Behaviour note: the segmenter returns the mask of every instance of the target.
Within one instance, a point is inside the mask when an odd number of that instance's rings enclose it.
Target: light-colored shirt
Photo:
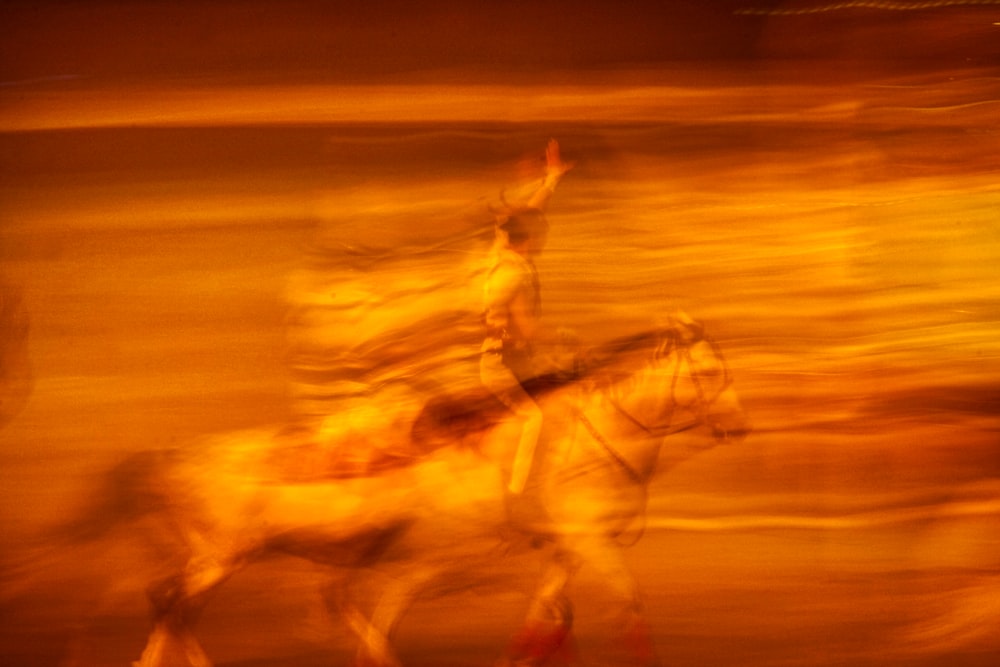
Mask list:
[[[532,261],[509,249],[503,248],[496,251],[496,257],[488,273],[484,290],[484,319],[487,329],[487,339],[482,349],[494,350],[507,346],[524,350],[529,348],[538,330],[541,304],[538,274]]]

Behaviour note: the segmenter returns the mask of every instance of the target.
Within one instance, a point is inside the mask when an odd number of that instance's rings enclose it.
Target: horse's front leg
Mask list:
[[[607,587],[613,601],[607,608],[610,615],[608,627],[621,630],[622,648],[627,664],[644,667],[653,667],[659,664],[651,634],[646,618],[641,593],[634,577],[624,558],[624,548],[610,535],[597,531],[573,536],[568,543],[581,562],[593,568],[597,573],[601,582]]]
[[[531,601],[524,626],[511,640],[504,658],[498,663],[498,667],[532,667],[545,664],[552,660],[558,660],[565,664],[571,663],[575,658],[575,650],[571,636],[573,613],[571,602],[565,593],[566,586],[579,567],[579,560],[573,552],[558,548],[544,564],[540,585]]]

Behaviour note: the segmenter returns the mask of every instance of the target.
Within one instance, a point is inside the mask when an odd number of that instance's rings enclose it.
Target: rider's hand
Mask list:
[[[550,139],[546,148],[546,173],[547,179],[553,179],[558,180],[575,165],[571,162],[564,162],[561,157],[559,145],[555,139]]]

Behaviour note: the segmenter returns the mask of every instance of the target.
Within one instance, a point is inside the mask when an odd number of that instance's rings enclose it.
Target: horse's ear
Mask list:
[[[704,325],[701,321],[696,320],[688,315],[685,311],[678,309],[671,314],[668,321],[668,328],[676,338],[677,342],[683,345],[690,345],[700,341],[705,338]]]

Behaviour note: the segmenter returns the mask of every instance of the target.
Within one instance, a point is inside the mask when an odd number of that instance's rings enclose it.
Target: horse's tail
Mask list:
[[[128,524],[165,507],[165,499],[161,492],[161,485],[157,483],[157,476],[168,461],[170,453],[166,451],[150,450],[131,454],[103,476],[98,486],[88,497],[79,511],[73,516],[59,523],[49,533],[48,538],[57,543],[70,544],[93,541],[105,536],[115,529]]]
[[[35,595],[38,586],[47,585],[45,577],[49,572],[67,572],[66,558],[83,558],[82,549],[97,543],[100,539],[166,505],[157,491],[163,486],[156,483],[155,475],[162,464],[164,455],[159,452],[142,452],[128,457],[103,476],[96,487],[91,489],[86,498],[68,517],[25,536],[18,544],[20,548],[0,554],[0,605]]]

